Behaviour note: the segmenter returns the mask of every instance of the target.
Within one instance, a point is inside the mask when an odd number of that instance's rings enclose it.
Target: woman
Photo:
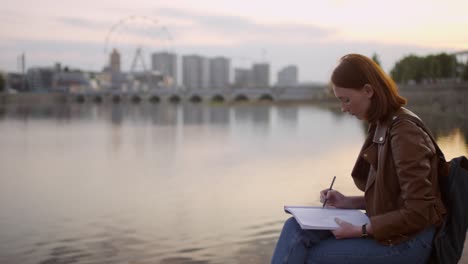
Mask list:
[[[441,200],[438,182],[438,157],[432,141],[426,133],[412,121],[405,120],[404,115],[415,115],[403,107],[406,103],[406,99],[399,95],[395,82],[372,60],[360,54],[350,54],[341,58],[331,77],[334,95],[341,101],[341,110],[368,122],[369,126],[367,137],[359,154],[351,175],[357,187],[364,192],[363,196],[346,196],[337,191],[327,189],[320,192],[321,201],[327,200],[327,205],[339,208],[365,209],[371,223],[358,227],[336,218],[339,228],[331,231],[302,230],[293,217],[288,219],[283,228],[273,256],[272,263],[426,263],[430,257],[433,236],[437,227],[442,221],[445,209]]]

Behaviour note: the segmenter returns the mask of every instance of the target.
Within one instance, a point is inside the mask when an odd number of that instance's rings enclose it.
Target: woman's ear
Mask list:
[[[374,93],[374,87],[373,89],[372,85],[368,84],[365,84],[363,88],[364,88],[364,92],[365,94],[368,98],[372,98],[372,97]]]

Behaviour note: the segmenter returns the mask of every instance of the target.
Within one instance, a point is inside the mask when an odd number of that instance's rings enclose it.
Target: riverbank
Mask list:
[[[67,95],[60,93],[17,93],[15,94],[0,94],[0,105],[13,104],[23,105],[44,104],[58,103],[62,103],[66,102]]]
[[[228,94],[220,95],[211,91],[204,90],[188,92],[170,93],[162,92],[154,94],[129,94],[125,93],[112,95],[103,93],[83,95],[56,93],[28,93],[0,94],[0,105],[13,104],[25,105],[40,104],[63,103],[98,103],[109,102],[136,103],[148,101],[155,103],[167,101],[168,102],[182,102],[187,101],[195,103],[205,103],[212,102],[226,104],[242,102],[243,103],[253,103],[264,102],[278,104],[304,104],[325,105],[332,108],[340,108],[339,103],[330,91],[325,86],[312,89],[305,89],[301,88],[284,90],[245,90],[245,95],[236,90],[237,96]],[[401,94],[408,99],[408,107],[421,109],[426,112],[429,111],[436,113],[462,115],[468,115],[468,83],[438,83],[434,84],[414,85],[399,85]]]

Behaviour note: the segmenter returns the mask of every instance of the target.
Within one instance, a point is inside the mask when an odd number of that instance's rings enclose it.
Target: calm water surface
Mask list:
[[[27,107],[11,105],[0,109],[0,263],[268,263],[284,220],[289,217],[282,210],[284,204],[319,205],[318,191],[328,186],[334,174],[338,177],[334,187],[350,194],[359,194],[349,175],[365,135],[366,126],[352,117],[311,105],[153,105],[72,104],[64,105]],[[468,154],[468,120],[421,112],[421,116],[435,133],[448,158]]]

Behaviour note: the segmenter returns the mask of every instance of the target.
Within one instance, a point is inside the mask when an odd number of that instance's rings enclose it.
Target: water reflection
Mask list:
[[[234,109],[234,116],[236,121],[240,123],[254,123],[261,126],[268,126],[270,119],[270,113],[271,107],[267,105],[253,105],[250,104],[246,105],[240,105]]]
[[[286,105],[276,108],[277,110],[279,122],[286,123],[287,123],[289,127],[296,127],[297,125],[298,120],[299,108],[297,105]]]
[[[288,216],[282,210],[283,204],[319,204],[317,191],[328,185],[331,175],[338,175],[336,188],[351,194],[358,193],[349,175],[368,126],[348,115],[343,115],[337,108],[308,105],[230,104],[90,104],[18,106],[9,105],[0,109],[0,211],[0,263],[268,263],[283,222]],[[430,112],[417,112],[435,132],[443,150],[449,155],[468,155],[466,120],[452,116],[438,116]]]
[[[419,107],[409,108],[419,116],[431,131],[439,144],[442,150],[447,153],[446,156],[447,159],[453,157],[450,153],[458,153],[455,155],[466,155],[462,153],[468,153],[468,143],[464,140],[468,138],[468,121],[466,116],[459,115],[455,115],[452,113],[442,113],[433,109],[425,107]],[[338,120],[342,120],[347,115],[342,113],[340,109],[332,106],[327,108]],[[363,134],[367,134],[368,124],[362,121],[361,124]]]
[[[433,111],[428,111],[416,110],[415,112],[423,119],[425,123],[433,132],[437,139],[440,137],[445,137],[453,133],[453,131],[458,129],[462,134],[464,138],[468,138],[468,122],[466,116],[461,116],[457,115],[449,114],[434,113]]]
[[[112,107],[111,114],[111,120],[112,124],[118,126],[122,123],[123,119],[123,108],[119,105],[115,105]]]

